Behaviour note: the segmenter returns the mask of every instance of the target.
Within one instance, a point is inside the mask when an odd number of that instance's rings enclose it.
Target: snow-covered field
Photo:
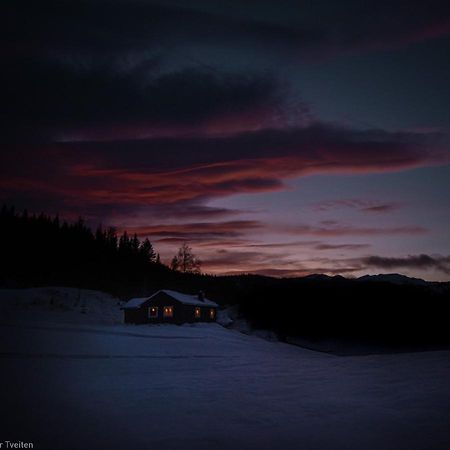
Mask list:
[[[33,442],[35,449],[245,449],[282,449],[429,450],[450,448],[450,351],[388,355],[341,357],[319,353],[277,342],[272,342],[224,328],[217,324],[133,326],[120,324],[121,313],[118,300],[98,292],[51,288],[19,291],[0,291],[0,317],[1,403],[0,440]]]

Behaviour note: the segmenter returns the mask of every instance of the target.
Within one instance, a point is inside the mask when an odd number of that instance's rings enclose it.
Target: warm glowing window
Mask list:
[[[149,316],[150,318],[154,318],[158,317],[158,307],[150,307],[149,310]]]
[[[215,311],[214,309],[210,309],[209,313],[210,319],[214,319],[215,315]]]
[[[164,318],[165,317],[173,317],[173,307],[171,306],[165,306],[163,309]]]
[[[196,307],[195,310],[195,318],[200,318],[201,316],[201,309],[200,307]]]

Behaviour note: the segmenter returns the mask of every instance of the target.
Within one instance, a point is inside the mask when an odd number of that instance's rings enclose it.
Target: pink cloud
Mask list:
[[[206,217],[218,217],[240,212],[221,209],[208,209],[207,203],[213,199],[244,193],[253,194],[287,190],[286,180],[313,174],[347,174],[398,171],[423,166],[445,164],[449,159],[449,151],[442,141],[440,135],[413,133],[393,133],[377,130],[358,131],[327,124],[315,124],[308,127],[257,131],[234,136],[152,139],[112,142],[87,142],[25,146],[5,152],[2,156],[3,175],[0,182],[0,191],[5,199],[11,197],[31,199],[33,203],[56,205],[58,213],[106,218],[129,217],[138,211],[147,209],[159,222],[163,216]],[[420,233],[426,231],[416,227],[398,227],[382,229],[341,227],[324,224],[320,227],[300,226],[291,233],[321,236],[393,234]],[[377,203],[341,200],[321,207],[328,208],[338,206],[353,207],[372,212],[386,211],[394,207],[392,203]],[[18,153],[29,162],[23,166],[17,158]]]

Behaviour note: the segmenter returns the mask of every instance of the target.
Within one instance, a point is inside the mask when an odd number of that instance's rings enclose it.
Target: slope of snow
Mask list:
[[[0,289],[0,319],[10,319],[36,322],[47,321],[53,321],[57,323],[77,323],[81,322],[98,323],[123,323],[123,314],[119,307],[124,303],[106,293],[91,290],[60,287],[46,287],[44,288],[18,289]]]
[[[114,319],[117,300],[99,293],[86,294],[86,314],[75,308],[55,312],[55,291],[30,290],[26,294],[2,291],[1,295],[0,348],[2,383],[1,397],[2,415],[0,439],[34,442],[34,448],[65,450],[87,448],[120,450],[130,448],[165,450],[180,449],[227,449],[424,450],[450,449],[449,415],[450,404],[450,351],[354,357],[339,357],[315,352],[277,342],[271,342],[212,324],[134,326],[115,323],[94,323],[103,319],[101,310],[113,309],[108,317]],[[12,310],[16,313],[31,310],[37,320],[16,320]],[[75,294],[63,289],[71,300],[60,302],[71,304]],[[31,307],[27,298],[34,298],[38,303]],[[47,295],[52,291],[54,296],[53,307]],[[66,323],[61,322],[62,314],[67,314]]]

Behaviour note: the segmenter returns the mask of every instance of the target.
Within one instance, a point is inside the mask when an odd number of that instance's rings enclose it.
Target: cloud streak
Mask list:
[[[299,225],[288,227],[281,226],[281,230],[283,230],[287,233],[295,235],[308,235],[322,237],[357,236],[373,236],[418,235],[423,234],[428,231],[425,227],[417,226],[371,227],[356,226],[334,223],[325,226]]]
[[[167,208],[171,205],[200,205],[212,199],[243,193],[262,193],[287,189],[286,180],[307,175],[328,173],[341,174],[395,171],[442,163],[448,159],[448,152],[439,135],[414,133],[391,133],[379,130],[354,130],[327,124],[315,124],[302,128],[265,130],[221,137],[164,138],[110,142],[83,142],[7,147],[2,156],[3,163],[1,189],[4,193],[19,192],[40,193],[44,196],[63,198],[72,209],[79,205],[154,206]],[[16,155],[21,153],[30,164],[22,165]],[[30,175],[30,166],[34,169]]]
[[[353,209],[365,213],[385,213],[397,210],[401,208],[402,204],[395,202],[388,202],[377,200],[360,199],[356,198],[357,199],[340,199],[321,201],[312,205],[312,210],[320,212],[325,212],[340,209]]]
[[[370,256],[361,260],[362,263],[367,267],[374,267],[388,270],[397,269],[409,269],[432,270],[434,269],[447,275],[450,275],[450,256],[443,256],[437,255],[435,256],[424,254],[418,255],[410,255],[406,257],[392,257]]]
[[[230,238],[236,238],[240,236],[245,232],[250,230],[254,231],[263,227],[263,223],[253,220],[234,220],[236,221],[214,222],[182,223],[174,224],[162,224],[139,227],[129,227],[125,228],[130,232],[135,233],[139,236],[148,236],[173,239],[179,239],[193,241],[212,240]]]

